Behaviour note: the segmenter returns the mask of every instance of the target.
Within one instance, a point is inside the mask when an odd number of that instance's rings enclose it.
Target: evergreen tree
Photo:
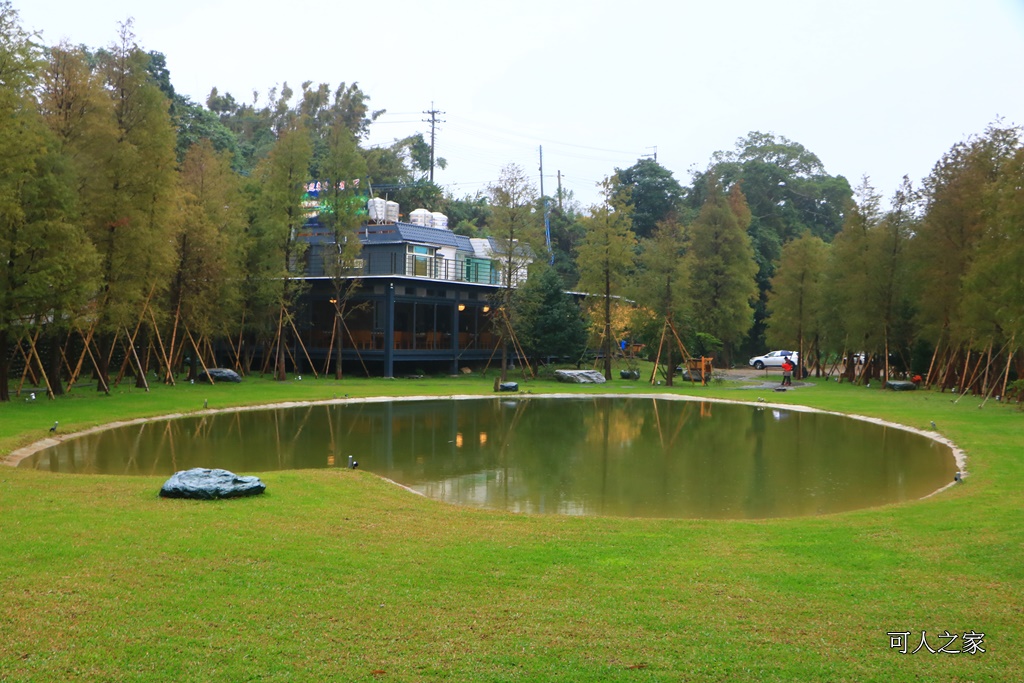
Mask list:
[[[364,208],[366,197],[360,190],[360,181],[366,177],[367,169],[365,161],[360,153],[354,135],[340,118],[332,128],[327,141],[327,153],[320,165],[319,223],[333,234],[333,244],[326,245],[327,250],[322,253],[324,273],[332,278],[334,296],[332,300],[335,312],[334,323],[334,335],[336,350],[335,377],[341,379],[342,361],[343,318],[347,302],[359,285],[359,279],[351,276],[362,274],[356,265],[362,249],[358,231],[366,212]]]
[[[862,352],[873,351],[878,343],[877,328],[875,322],[877,299],[873,294],[874,281],[877,271],[871,262],[874,255],[872,235],[877,232],[883,218],[880,206],[881,198],[865,176],[855,192],[855,197],[847,210],[843,228],[832,244],[827,279],[825,324],[828,338],[834,343],[832,350],[844,352],[849,356]],[[848,364],[848,371],[852,373],[852,364]]]
[[[170,309],[173,313],[171,343],[190,334],[196,339],[205,336],[226,337],[234,328],[241,316],[242,248],[246,211],[238,177],[231,168],[231,156],[227,153],[217,153],[211,141],[203,139],[188,149],[182,164],[178,209],[179,227],[176,237],[176,265],[170,288]],[[199,357],[200,349],[193,346],[192,359]]]
[[[285,380],[285,340],[299,295],[303,289],[303,282],[297,278],[301,273],[306,243],[297,237],[307,218],[306,201],[312,151],[310,136],[301,120],[295,120],[283,130],[275,147],[256,170],[255,177],[257,183],[250,232],[249,276],[251,286],[247,288],[247,310],[251,311],[257,325],[262,321],[264,333],[273,329],[272,335],[276,342],[275,378]]]
[[[641,253],[639,259],[639,270],[634,281],[635,293],[630,297],[639,304],[657,313],[661,323],[658,333],[659,343],[666,327],[671,326],[684,337],[687,330],[683,325],[692,313],[690,290],[689,263],[685,257],[685,246],[683,228],[677,221],[670,219],[659,222],[651,237],[641,240]],[[674,335],[670,329],[664,337],[666,344],[662,349],[662,356],[667,366],[666,383],[672,387],[675,364],[674,350],[676,346]]]
[[[1013,156],[1020,145],[1020,129],[992,125],[982,135],[956,144],[940,159],[924,182],[924,215],[913,241],[914,281],[919,285],[917,289],[923,335],[938,345],[947,339],[954,344],[969,342],[974,336],[973,323],[962,318],[971,309],[964,304],[963,286],[986,230],[990,187],[999,180],[1002,166]]]
[[[82,221],[101,260],[100,274],[102,290],[98,300],[95,322],[101,347],[97,360],[98,390],[109,391],[108,367],[115,338],[136,329],[148,301],[151,306],[168,282],[173,260],[173,210],[175,191],[175,136],[168,112],[168,101],[147,72],[149,56],[136,45],[128,23],[122,26],[116,44],[99,55],[98,75],[105,86],[101,92],[96,79],[85,78],[83,53],[61,50],[51,64],[45,110],[72,158],[78,180]],[[63,83],[72,86],[69,92],[60,91]]]
[[[664,221],[677,220],[683,195],[683,189],[670,171],[652,159],[642,159],[627,169],[615,169],[615,175],[619,186],[616,190],[616,194],[624,193],[623,197],[632,210],[633,222],[633,230],[637,237],[642,239],[652,236],[658,224]]]
[[[847,178],[828,174],[819,158],[799,143],[780,136],[755,131],[738,140],[733,151],[714,153],[711,167],[705,172],[696,174],[691,190],[684,192],[684,204],[694,212],[704,204],[713,178],[724,188],[739,183],[752,213],[752,219],[748,229],[758,267],[757,277],[759,296],[755,304],[755,316],[748,343],[750,351],[763,348],[764,318],[766,314],[766,294],[783,246],[807,231],[829,243],[842,228],[845,208],[852,194]]]
[[[820,357],[818,341],[821,331],[820,325],[823,303],[823,288],[829,248],[824,241],[808,232],[785,245],[768,294],[768,312],[766,338],[772,348],[797,348],[799,365],[808,367],[806,349],[813,348]],[[820,361],[816,364],[820,373]]]
[[[1005,345],[1009,354],[1014,354],[1024,340],[1024,191],[1024,147],[1018,143],[1016,150],[1000,164],[999,175],[989,186],[986,192],[986,221],[973,258],[964,277],[960,314],[975,340],[976,348],[982,348],[986,345]]]
[[[918,224],[917,204],[918,196],[906,175],[893,196],[890,210],[886,212],[871,241],[871,252],[869,256],[870,273],[873,286],[870,299],[874,304],[875,312],[873,317],[880,341],[876,356],[881,357],[882,387],[891,375],[890,365],[894,356],[905,358],[909,356],[914,331],[909,325],[914,316],[910,294],[910,262],[907,250]]]
[[[634,268],[636,239],[632,231],[631,209],[625,202],[626,197],[615,192],[616,185],[614,179],[606,178],[601,185],[603,203],[592,207],[589,215],[582,220],[585,235],[578,248],[577,264],[580,274],[580,288],[596,297],[594,303],[588,302],[592,315],[598,314],[602,328],[601,342],[604,358],[604,373],[607,380],[612,377],[611,362],[615,333],[612,326],[612,298],[622,296],[628,277]]]
[[[515,289],[527,277],[527,268],[543,239],[539,213],[535,212],[536,191],[521,167],[511,164],[503,168],[497,183],[489,188],[492,208],[488,228],[492,236],[492,247],[499,265],[500,289],[492,317],[494,326],[502,341],[502,355],[500,381],[505,382],[507,377],[508,345],[510,335],[515,333],[511,319]]]
[[[31,86],[45,66],[40,51],[19,24],[17,12],[6,2],[0,4],[0,119],[6,123],[0,129],[0,401],[9,401],[9,371],[12,345],[21,343],[23,337],[66,327],[70,318],[94,293],[95,255],[85,235],[74,221],[73,181],[64,157],[59,153],[59,143],[40,116]],[[51,371],[47,382],[59,392],[60,375]]]
[[[573,298],[564,291],[562,280],[553,268],[542,268],[541,272],[531,278],[517,290],[514,302],[515,324],[520,342],[527,353],[534,358],[536,364],[543,357],[575,359],[581,357],[586,348],[588,332],[581,311]]]
[[[740,345],[753,324],[753,303],[757,298],[756,264],[752,247],[746,229],[750,222],[750,214],[743,195],[738,186],[733,186],[727,197],[716,182],[711,189],[698,217],[687,229],[688,253],[691,263],[691,287],[695,309],[695,320],[699,331],[710,334],[723,342],[726,365],[731,363],[733,350]]]

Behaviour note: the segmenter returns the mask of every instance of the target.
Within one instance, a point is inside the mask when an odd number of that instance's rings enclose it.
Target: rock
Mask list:
[[[626,380],[638,380],[640,376],[639,370],[620,370],[620,378]]]
[[[514,382],[499,383],[499,390],[503,392],[515,392],[519,390],[518,383]]]
[[[885,386],[889,389],[896,391],[904,391],[915,390],[918,388],[916,383],[909,381],[888,381]]]
[[[177,472],[168,479],[160,490],[160,496],[170,498],[211,499],[241,497],[262,494],[267,486],[256,476],[239,476],[227,470],[215,469],[194,468],[189,470]]]
[[[233,382],[237,383],[243,380],[234,370],[223,368],[209,368],[208,370],[200,372],[195,378],[199,381],[209,381],[208,377],[217,382]]]
[[[557,381],[568,383],[605,383],[606,379],[602,373],[595,370],[567,370],[561,369],[555,371],[554,375]]]

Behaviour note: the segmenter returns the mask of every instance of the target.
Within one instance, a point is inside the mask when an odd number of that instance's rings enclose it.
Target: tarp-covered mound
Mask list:
[[[606,380],[603,374],[595,370],[569,370],[561,369],[554,372],[555,378],[558,382],[575,383],[604,383]]]
[[[227,470],[215,469],[194,468],[190,470],[175,472],[160,489],[160,496],[169,498],[212,499],[241,497],[262,494],[267,486],[256,476],[239,476]]]

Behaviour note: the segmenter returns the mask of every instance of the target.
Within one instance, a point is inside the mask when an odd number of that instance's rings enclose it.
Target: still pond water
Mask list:
[[[596,397],[575,399],[503,399],[396,401],[338,404],[234,412],[150,422],[69,439],[28,459],[21,466],[70,473],[165,475],[193,467],[216,467],[247,475],[282,469],[345,467],[351,454],[361,467],[434,498],[459,504],[513,511],[578,515],[691,518],[760,518],[825,514],[920,498],[951,482],[957,467],[950,448],[904,430],[833,415],[707,402]]]

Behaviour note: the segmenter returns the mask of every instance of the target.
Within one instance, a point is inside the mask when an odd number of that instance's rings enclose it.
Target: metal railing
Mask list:
[[[456,259],[420,254],[413,254],[382,251],[364,251],[361,257],[340,268],[331,263],[337,257],[334,244],[311,244],[305,254],[304,261],[306,275],[313,277],[333,276],[350,277],[392,275],[477,284],[500,285],[502,281],[501,272],[495,263],[479,259]]]

